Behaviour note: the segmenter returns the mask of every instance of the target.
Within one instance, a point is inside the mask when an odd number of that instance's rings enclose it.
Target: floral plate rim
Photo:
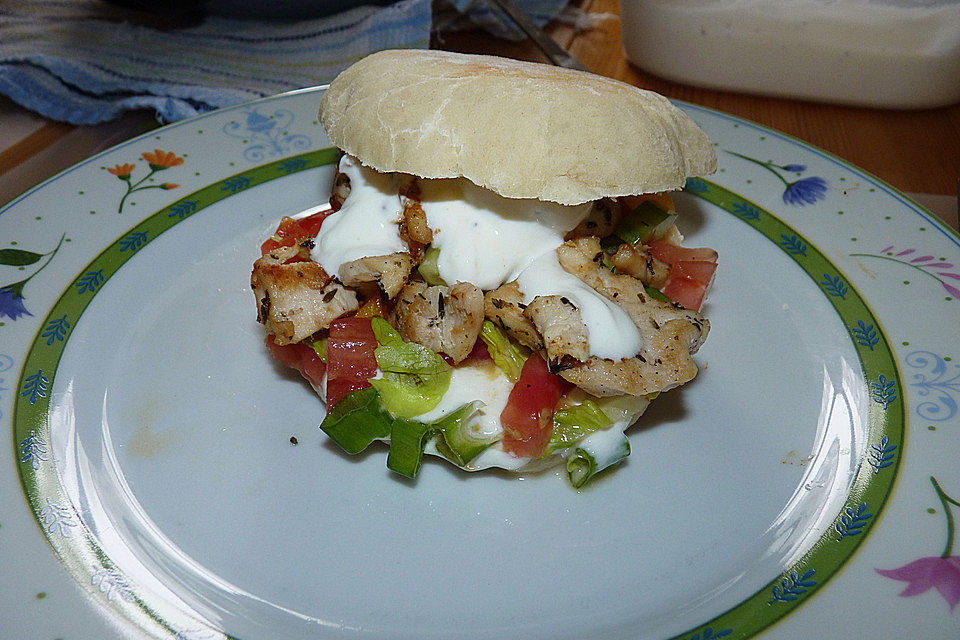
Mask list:
[[[20,428],[15,434],[15,455],[19,464],[22,481],[33,506],[34,516],[50,538],[55,532],[65,533],[78,523],[69,524],[69,517],[64,518],[54,504],[49,504],[49,495],[44,502],[29,486],[34,463],[44,462],[42,446],[29,440],[29,432]],[[792,607],[806,600],[806,594],[811,594],[826,581],[815,575],[817,571],[801,561],[770,584],[763,592],[763,597],[772,598],[766,605],[776,602],[787,603]],[[714,202],[748,224],[757,226],[766,219],[780,220],[762,207],[717,184],[707,181],[699,182],[695,180],[688,182],[687,191],[705,199],[712,194]],[[857,536],[868,531],[879,518],[870,519],[879,512],[879,508],[870,506],[874,513],[867,512],[867,501],[856,501],[880,485],[875,483],[866,482],[850,493],[852,501],[837,516],[837,522],[834,528],[841,540],[845,537],[856,541],[858,546],[867,536]],[[892,467],[890,482],[882,488],[882,498],[879,503],[882,507],[892,486],[902,454],[902,437],[897,443],[889,438],[890,434],[882,429],[876,431],[871,428],[871,447],[874,447],[876,466],[868,461],[868,465],[878,474],[880,470]],[[107,603],[134,603],[137,599],[134,595],[117,586],[123,584],[122,577],[110,573],[110,567],[105,565],[99,582],[95,571],[91,584]],[[701,632],[703,640],[727,636],[733,637],[751,637],[782,617],[782,615],[775,615],[772,620],[768,619],[747,636],[741,634],[731,635],[732,627],[725,626],[727,618],[721,617],[698,626],[676,637],[681,638],[700,638]],[[17,388],[19,392],[16,398],[18,405],[17,413],[14,417],[14,422],[27,403],[33,405],[44,397],[37,393],[42,392],[41,385],[43,381],[42,371],[38,369],[38,375],[33,374],[27,375],[26,358],[23,369],[24,374]],[[883,373],[878,375],[876,391],[878,395],[874,399],[885,408],[900,402],[899,408],[902,416],[904,409],[901,398],[894,392],[890,395],[891,384],[895,385],[893,389],[900,388],[900,377],[894,357],[891,352],[890,358],[893,368],[891,380],[886,380]],[[48,345],[63,343],[69,327],[55,326],[55,305],[40,326],[36,333],[33,346],[37,346],[42,342]],[[878,321],[875,326],[862,322],[851,329],[851,339],[857,344],[873,353],[873,348],[883,339],[883,332]],[[194,205],[183,208],[184,203],[193,201],[198,191],[173,201],[143,221],[158,217],[162,213],[175,224],[174,218],[182,220],[203,208]],[[818,200],[819,182],[805,183],[812,186],[812,190],[793,190],[788,201],[787,193],[791,186],[784,180],[787,187],[783,198],[785,203],[797,206],[815,204]],[[229,191],[231,195],[256,183],[251,181],[237,182],[238,177],[248,178],[250,171],[229,176],[214,184],[208,185],[208,188],[216,187],[215,192]],[[267,167],[274,169],[284,166],[283,162],[294,161],[293,172],[309,168],[309,164],[298,164],[307,156],[326,153],[325,158],[330,154],[324,149],[288,157],[281,161],[277,161],[257,166],[256,171],[268,171]],[[794,233],[789,236],[781,234],[783,249],[789,255],[797,256],[800,252],[799,247],[804,246],[816,252],[816,247],[799,235]],[[822,285],[830,297],[843,298],[839,294],[845,287],[853,286],[844,282],[840,275],[830,276],[825,271]],[[136,239],[141,231],[132,226],[127,234],[118,238],[113,244],[118,251],[123,251],[140,248]],[[163,169],[153,169],[154,172],[178,166],[171,157],[161,155],[158,148],[150,158],[144,152],[144,160]],[[79,274],[67,291],[79,291],[82,295],[87,290],[93,291],[103,282],[84,280],[88,272]],[[118,164],[115,171],[107,170],[113,175],[122,180],[126,179],[127,187],[133,186],[127,166]],[[6,205],[0,212],[5,211],[27,196],[51,182],[62,174],[58,175]],[[957,504],[936,485],[944,507],[949,503]],[[891,194],[912,205],[919,211],[924,210],[898,192],[892,190]],[[814,149],[814,151],[848,168],[850,167],[840,159]],[[910,574],[905,566],[900,573],[891,571],[889,577],[896,579],[906,579],[897,576]],[[91,161],[116,151],[116,147],[91,157]],[[147,138],[152,132],[121,145],[125,146]],[[253,104],[262,103],[285,98],[281,96],[264,99]],[[158,186],[161,190],[168,191],[179,186],[175,184],[168,189],[164,183]],[[786,170],[796,169],[798,165],[783,165],[778,168]],[[813,148],[798,140],[793,139],[794,143],[800,145],[808,150]],[[757,165],[762,165],[763,161],[740,156]],[[869,176],[879,185],[886,189],[892,189],[875,178]],[[769,239],[777,243],[776,232],[770,231]],[[216,114],[206,114],[190,120],[199,120]],[[136,606],[149,613],[149,608],[143,609],[143,603],[136,602]],[[317,91],[317,89],[300,90],[294,94]],[[777,173],[770,166],[764,167],[768,172]],[[729,116],[733,120],[740,122],[747,121]],[[879,333],[880,337],[870,333],[871,329]],[[708,110],[690,105],[685,105],[690,108]],[[42,423],[42,418],[38,418],[34,425]],[[122,199],[119,207],[122,212],[124,202]],[[852,555],[852,551],[844,556],[843,560]],[[867,306],[867,313],[872,317],[872,313]],[[860,175],[869,175],[858,169]],[[914,588],[913,581],[907,591]],[[66,174],[77,167],[75,167],[62,173]],[[785,229],[790,230],[789,225],[784,225]],[[108,585],[106,591],[101,585]],[[941,223],[931,216],[931,220]],[[50,256],[51,261],[56,250]],[[837,568],[844,564],[842,560]],[[715,115],[719,112],[709,111]],[[880,437],[873,438],[874,433]],[[775,133],[763,128],[769,133]],[[832,572],[826,576],[832,576]]]

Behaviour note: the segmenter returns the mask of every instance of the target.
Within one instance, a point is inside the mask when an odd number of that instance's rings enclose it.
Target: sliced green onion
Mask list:
[[[416,477],[421,464],[424,446],[428,436],[433,433],[434,429],[433,425],[405,419],[397,419],[393,423],[390,435],[390,446],[386,464],[388,469],[410,478]]]
[[[672,300],[660,291],[654,288],[649,286],[644,286],[645,290],[647,294],[652,298],[668,303],[672,303]]]
[[[589,435],[599,430],[605,429],[611,425],[612,421],[600,408],[596,403],[590,400],[585,400],[580,404],[559,408],[553,413],[553,426],[549,440],[542,458],[547,457],[559,449],[569,448]]]
[[[443,443],[446,447],[442,452],[450,457],[453,462],[460,466],[464,466],[492,444],[500,439],[502,435],[489,435],[479,432],[478,424],[475,418],[482,403],[477,401],[464,405],[454,412],[435,422],[433,426],[442,433]]]
[[[606,255],[604,257],[604,266],[607,266],[610,256],[616,253],[623,241],[619,236],[612,234],[601,239],[601,247]]]
[[[526,357],[517,345],[515,345],[492,321],[486,320],[482,323],[480,338],[486,343],[489,353],[494,362],[512,382],[516,382],[520,376]]]
[[[625,241],[635,245],[650,239],[660,238],[669,228],[677,216],[676,212],[663,209],[650,200],[644,202],[622,217],[615,230],[615,234]]]
[[[482,403],[476,402],[465,404],[454,412],[433,423],[424,423],[401,418],[394,421],[391,432],[391,440],[387,463],[388,468],[411,478],[415,477],[420,465],[424,448],[429,439],[438,433],[440,436],[436,443],[438,451],[459,466],[464,466],[501,437],[497,436],[491,437],[480,434],[476,431],[475,417]]]
[[[431,246],[425,252],[424,257],[418,268],[420,274],[427,283],[431,285],[448,285],[441,277],[439,273],[438,261],[440,252],[439,248]]]
[[[381,378],[369,380],[371,384],[379,393],[384,407],[391,415],[400,418],[411,418],[427,412],[436,407],[449,386],[450,376],[419,379],[414,375],[385,372]]]
[[[355,454],[361,452],[375,440],[390,436],[392,419],[382,408],[377,391],[373,388],[365,388],[349,394],[339,401],[328,413],[319,427],[348,454]]]
[[[588,437],[576,447],[568,458],[566,464],[569,480],[574,488],[581,488],[601,471],[625,459],[630,453],[630,447],[628,439],[620,432],[619,439],[611,443],[610,439],[614,434],[601,433]]]

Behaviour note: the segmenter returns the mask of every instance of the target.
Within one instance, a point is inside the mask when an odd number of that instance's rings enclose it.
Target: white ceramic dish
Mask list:
[[[682,104],[716,142],[721,170],[706,180],[691,180],[678,202],[688,243],[717,248],[722,266],[706,309],[714,328],[699,357],[705,368],[694,384],[660,398],[631,434],[633,454],[621,468],[579,493],[554,473],[519,478],[497,473],[466,474],[437,461],[427,462],[414,483],[387,473],[382,449],[353,458],[339,454],[317,428],[323,410],[307,386],[272,363],[264,351],[248,281],[251,262],[279,220],[327,198],[334,155],[315,117],[319,88],[279,96],[170,125],[82,162],[0,208],[0,424],[11,432],[11,451],[0,459],[0,557],[0,630],[5,638],[129,637],[199,639],[571,637],[711,640],[715,638],[902,637],[933,640],[959,633],[960,561],[946,544],[960,490],[959,439],[960,239],[926,212],[866,173],[791,138],[724,114]]]
[[[627,59],[650,72],[683,83],[725,90],[881,108],[909,109],[932,108],[960,101],[960,2],[950,0],[620,0],[622,43]]]

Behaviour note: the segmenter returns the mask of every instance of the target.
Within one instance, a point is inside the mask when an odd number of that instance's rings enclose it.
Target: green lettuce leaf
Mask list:
[[[553,413],[553,426],[547,446],[542,457],[547,457],[559,449],[569,448],[589,435],[597,431],[608,428],[612,423],[611,419],[604,413],[597,404],[591,400],[585,400],[580,404],[559,408]]]
[[[398,332],[381,318],[373,318],[373,329],[379,344],[374,353],[378,366],[382,373],[382,377],[370,380],[371,385],[376,389],[386,410],[395,418],[411,418],[429,411],[436,407],[449,387],[453,368],[438,354],[419,344],[403,341]]]
[[[520,376],[526,357],[519,347],[510,340],[495,324],[488,320],[483,321],[480,336],[485,343],[494,362],[512,382],[516,382]]]
[[[438,262],[440,252],[439,248],[430,246],[425,252],[423,259],[418,267],[419,273],[428,284],[433,285],[448,285],[442,278],[439,273]]]
[[[382,317],[376,316],[371,318],[371,323],[378,345],[399,344],[403,343],[400,333]]]
[[[608,417],[611,422],[618,422],[624,420],[636,420],[647,408],[651,400],[657,396],[660,392],[656,392],[645,396],[639,397],[623,395],[624,396],[613,396],[598,398],[595,401],[600,410]]]
[[[321,361],[326,362],[327,343],[328,339],[327,336],[316,340],[305,340],[304,342],[315,351]]]

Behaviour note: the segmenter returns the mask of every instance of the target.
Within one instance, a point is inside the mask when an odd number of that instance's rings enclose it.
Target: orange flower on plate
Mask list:
[[[135,164],[126,163],[121,165],[119,164],[107,169],[108,172],[122,179],[128,179],[133,170],[136,168]]]
[[[151,189],[170,190],[178,188],[180,184],[169,182],[165,182],[158,184],[149,184],[154,182],[154,177],[157,172],[181,165],[185,162],[185,158],[176,155],[175,153],[158,149],[141,153],[142,158],[149,164],[149,173],[135,181],[132,174],[136,168],[136,164],[130,163],[119,164],[106,169],[109,173],[118,177],[125,183],[126,191],[121,198],[118,208],[118,213],[122,213],[128,197],[135,192]]]
[[[149,163],[151,169],[158,170],[170,168],[184,163],[184,159],[171,152],[164,151],[156,148],[153,152],[146,152],[142,153],[142,157]]]

